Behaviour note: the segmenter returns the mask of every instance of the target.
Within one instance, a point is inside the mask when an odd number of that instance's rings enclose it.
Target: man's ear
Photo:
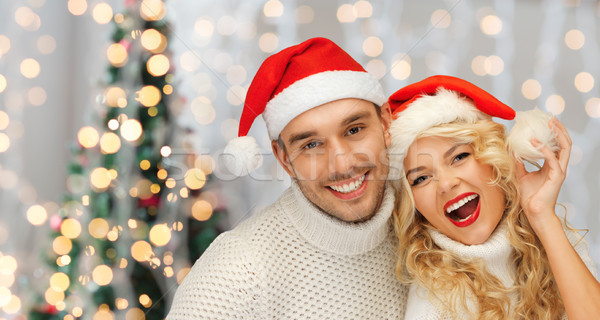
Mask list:
[[[277,140],[272,140],[271,143],[272,149],[275,156],[280,164],[288,174],[290,177],[295,178],[295,174],[287,153],[284,147],[280,146]]]
[[[381,106],[380,114],[384,132],[384,138],[386,146],[387,147],[389,147],[391,143],[391,135],[389,131],[392,120],[391,108],[388,102],[385,103],[385,104]]]

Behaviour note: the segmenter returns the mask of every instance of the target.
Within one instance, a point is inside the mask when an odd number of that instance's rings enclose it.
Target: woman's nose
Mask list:
[[[450,169],[440,169],[437,176],[438,182],[438,191],[441,193],[445,193],[449,192],[455,188],[459,185],[460,181],[459,177]]]

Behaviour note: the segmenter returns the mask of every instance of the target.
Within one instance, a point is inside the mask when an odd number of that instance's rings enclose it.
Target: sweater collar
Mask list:
[[[287,214],[298,231],[308,242],[322,250],[337,254],[351,255],[364,253],[377,247],[389,234],[391,226],[389,222],[394,204],[394,196],[392,188],[386,185],[383,198],[379,209],[373,217],[367,221],[359,223],[345,222],[329,215],[318,208],[306,198],[295,181],[292,181],[291,189],[283,199],[283,211]]]
[[[483,260],[487,270],[501,281],[506,287],[510,287],[514,282],[512,276],[513,270],[511,254],[513,250],[509,240],[507,227],[505,222],[501,222],[500,224],[492,234],[488,240],[481,244],[475,245],[466,245],[451,239],[437,230],[428,230],[434,242],[441,248],[455,254],[460,257],[468,259],[474,258],[478,258]]]

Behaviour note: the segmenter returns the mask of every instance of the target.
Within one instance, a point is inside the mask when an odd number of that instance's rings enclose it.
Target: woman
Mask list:
[[[393,183],[399,194],[394,215],[396,232],[399,238],[397,276],[401,281],[412,284],[405,319],[560,319],[567,316],[571,319],[592,319],[600,314],[600,285],[594,277],[595,271],[586,242],[570,228],[564,229],[554,210],[560,187],[564,179],[569,157],[571,142],[565,129],[556,119],[550,120],[548,134],[536,134],[539,140],[556,142],[554,151],[534,139],[515,136],[513,149],[521,149],[524,144],[544,158],[544,165],[539,171],[527,172],[521,160],[514,160],[508,152],[503,126],[491,120],[492,116],[510,120],[514,118],[514,111],[483,90],[464,80],[446,76],[434,76],[399,90],[390,97],[389,102],[395,119],[391,125],[392,143],[389,151],[391,164],[402,175]]]

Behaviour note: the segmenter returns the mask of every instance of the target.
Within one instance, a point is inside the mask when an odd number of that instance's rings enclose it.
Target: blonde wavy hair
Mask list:
[[[499,224],[506,224],[511,245],[514,249],[512,259],[515,269],[515,285],[506,289],[498,279],[486,271],[481,260],[467,260],[442,249],[436,245],[426,230],[435,228],[416,210],[409,183],[405,176],[393,183],[397,193],[394,215],[394,226],[398,239],[397,251],[399,258],[396,268],[396,277],[405,284],[415,283],[429,290],[431,299],[437,299],[441,305],[446,306],[450,314],[457,315],[460,310],[469,310],[466,300],[476,301],[478,308],[477,319],[550,319],[561,319],[565,311],[564,306],[552,274],[547,256],[540,241],[535,234],[522,211],[513,161],[507,151],[504,126],[490,120],[480,120],[474,124],[456,123],[443,124],[424,131],[417,138],[428,136],[436,136],[452,138],[462,143],[468,143],[474,148],[474,156],[480,163],[492,166],[495,179],[491,183],[496,184],[504,190],[506,203],[504,214]],[[516,306],[511,306],[510,294],[517,294]],[[511,307],[515,314],[508,314]]]

